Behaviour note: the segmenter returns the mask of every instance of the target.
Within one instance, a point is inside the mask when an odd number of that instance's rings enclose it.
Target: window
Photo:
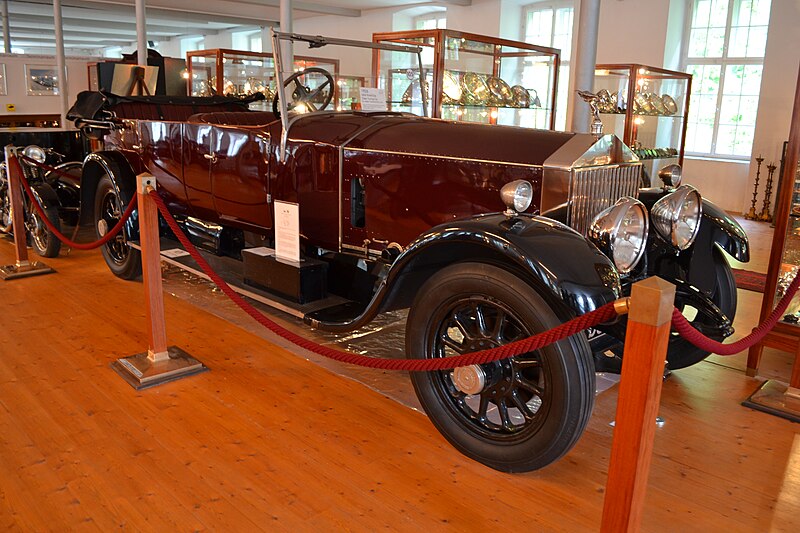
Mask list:
[[[104,50],[104,57],[109,58],[122,58],[122,47],[109,47]]]
[[[751,155],[771,4],[770,0],[693,0],[689,15],[685,59],[685,70],[693,75],[686,143],[686,153],[747,159]]]
[[[568,90],[574,13],[574,7],[572,1],[566,2],[541,2],[525,7],[523,15],[523,40],[528,43],[560,49],[561,53],[556,105],[556,129],[564,130],[566,126],[566,114],[569,94]],[[542,75],[534,65],[526,65],[522,80],[535,79]],[[549,82],[544,86],[551,87]],[[545,95],[539,95],[543,99]]]
[[[240,50],[258,52],[262,52],[262,39],[260,30],[247,30],[249,31],[237,32],[232,32],[232,48],[235,50]]]
[[[181,56],[179,57],[185,58],[188,51],[203,50],[204,48],[204,37],[191,37],[187,38],[181,39]],[[200,62],[204,60],[203,58],[200,58]]]
[[[416,30],[425,29],[446,29],[446,11],[435,11],[433,12],[418,16],[414,18],[414,26]]]

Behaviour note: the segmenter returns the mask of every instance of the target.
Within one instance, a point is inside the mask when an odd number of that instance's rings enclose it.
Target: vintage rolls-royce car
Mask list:
[[[87,133],[105,138],[105,149],[88,155],[82,171],[83,217],[102,233],[115,224],[135,192],[135,175],[147,171],[157,178],[158,190],[177,219],[206,250],[242,259],[254,283],[282,292],[268,280],[256,279],[269,265],[259,263],[247,250],[274,244],[275,201],[298,203],[302,258],[323,268],[325,292],[347,299],[345,303],[304,316],[312,327],[336,331],[356,330],[383,311],[408,308],[406,352],[409,357],[436,358],[501,345],[547,329],[629,293],[631,283],[655,274],[677,284],[677,305],[704,334],[720,340],[731,334],[737,291],[724,253],[747,262],[748,242],[740,226],[691,187],[680,184],[680,169],[673,166],[661,173],[663,187],[641,189],[641,163],[616,137],[453,122],[388,111],[325,111],[334,81],[329,73],[316,73],[324,79],[312,87],[297,74],[280,81],[291,88],[291,101],[276,96],[273,111],[247,111],[244,103],[218,98],[121,97],[83,92],[71,115]],[[502,471],[525,471],[543,467],[569,451],[583,431],[592,411],[596,368],[612,368],[620,356],[626,327],[623,319],[589,334],[579,334],[538,351],[495,363],[446,371],[414,373],[411,377],[420,402],[437,428],[460,452]],[[110,269],[124,279],[140,275],[140,253],[128,244],[138,238],[135,218],[124,233],[102,251]],[[669,348],[668,368],[678,369],[700,361],[707,355],[674,335]],[[333,40],[279,34],[275,39],[316,39],[320,46]]]

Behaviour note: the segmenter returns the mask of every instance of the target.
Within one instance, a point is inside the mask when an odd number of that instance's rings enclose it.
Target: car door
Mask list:
[[[212,147],[213,126],[209,124],[187,123],[184,125],[183,146],[183,174],[187,200],[193,216],[211,222],[217,222],[217,215],[213,201],[211,179],[211,163],[214,158]]]
[[[268,199],[269,190],[268,169],[268,156],[269,138],[259,130],[238,127],[214,126],[212,135],[211,184],[214,204],[218,219],[223,223],[229,223],[244,229],[268,229],[272,227],[272,217]]]

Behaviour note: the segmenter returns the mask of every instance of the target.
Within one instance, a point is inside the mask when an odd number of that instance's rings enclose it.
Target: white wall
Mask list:
[[[59,96],[28,96],[25,75],[25,65],[51,65],[56,69],[56,58],[51,56],[0,54],[0,63],[5,64],[6,74],[7,96],[0,96],[0,114],[7,115],[46,114],[61,114],[61,100]],[[99,58],[67,58],[67,76],[68,98],[70,103],[74,102],[77,93],[84,90],[88,90],[88,79],[87,62],[96,62]],[[12,113],[6,111],[6,104],[15,104],[16,111]]]
[[[597,61],[601,63],[639,63],[676,69],[679,65],[681,37],[688,0],[602,0],[601,5]],[[773,0],[771,19],[755,138],[753,157],[762,154],[767,161],[779,161],[782,142],[787,138],[798,65],[797,29],[800,25],[800,0]],[[684,167],[685,180],[695,185],[710,199],[729,211],[746,212],[749,207],[756,164],[696,159],[686,159]],[[371,41],[372,33],[411,29],[414,14],[426,7],[415,6],[410,8],[364,10],[361,17],[321,16],[294,20],[294,32],[315,34]],[[521,38],[521,8],[534,0],[474,0],[470,7],[447,5],[447,28],[512,39]],[[340,58],[340,74],[369,76],[371,72],[370,52],[332,48],[330,52],[326,50],[297,50],[297,54]],[[226,48],[231,46],[231,34],[224,32],[206,37],[205,48]],[[161,54],[177,58],[181,53],[178,39],[159,44]],[[576,1],[576,27],[580,0]]]
[[[800,25],[800,2],[793,0],[773,0],[753,152],[753,163],[695,159],[686,159],[684,167],[685,181],[698,187],[702,194],[729,211],[746,212],[750,206],[756,169],[754,158],[762,153],[767,162],[775,161],[779,164],[782,142],[787,139],[798,69],[798,29]],[[601,3],[601,12],[597,59],[599,63],[639,63],[676,69],[680,53],[676,49],[682,40],[674,32],[683,28],[685,20],[686,0],[606,0]],[[763,198],[760,193],[757,208],[761,208]],[[763,192],[765,172],[762,172],[761,188]]]

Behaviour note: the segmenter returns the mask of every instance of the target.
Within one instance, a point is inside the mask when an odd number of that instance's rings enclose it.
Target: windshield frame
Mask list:
[[[378,50],[403,52],[415,54],[417,58],[423,115],[428,116],[428,97],[425,85],[422,57],[422,47],[418,46],[383,43],[317,36],[307,35],[289,32],[280,32],[272,28],[271,33],[276,80],[276,94],[278,101],[282,129],[281,140],[281,148],[279,157],[282,162],[285,158],[286,144],[291,123],[288,112],[284,89],[284,75],[282,49],[281,43],[285,41],[293,43],[298,41],[308,43],[311,48],[320,48],[328,45],[345,46]],[[283,93],[283,97],[277,95]]]

